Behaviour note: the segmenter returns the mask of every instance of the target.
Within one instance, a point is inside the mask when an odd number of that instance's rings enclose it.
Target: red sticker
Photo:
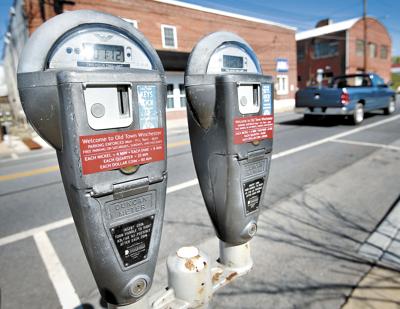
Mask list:
[[[274,119],[273,115],[265,115],[261,116],[255,116],[239,118],[234,118],[234,144],[241,144],[258,140],[268,139],[273,137],[273,133]]]
[[[143,164],[157,161],[164,160],[164,128],[157,128],[155,129],[131,130],[129,131],[95,135],[80,136],[80,154],[82,165],[82,171],[83,175],[105,171],[116,169],[128,166]]]

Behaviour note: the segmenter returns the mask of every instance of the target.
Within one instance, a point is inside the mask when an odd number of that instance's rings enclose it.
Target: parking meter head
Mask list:
[[[160,240],[166,193],[166,156],[165,115],[166,89],[164,71],[159,57],[145,37],[130,24],[117,17],[94,11],[73,11],[56,16],[39,27],[29,40],[22,53],[18,69],[18,87],[23,107],[28,119],[37,132],[56,149],[64,185],[74,220],[86,255],[102,296],[111,304],[122,305],[132,303],[144,295],[151,286]]]
[[[188,118],[192,152],[197,174],[204,199],[218,237],[223,241],[232,244],[242,244],[250,240],[256,232],[258,215],[265,191],[269,170],[272,149],[273,131],[273,86],[271,77],[263,75],[258,59],[248,43],[235,34],[227,32],[217,32],[204,37],[195,47],[190,55],[185,74],[185,86],[188,104]]]

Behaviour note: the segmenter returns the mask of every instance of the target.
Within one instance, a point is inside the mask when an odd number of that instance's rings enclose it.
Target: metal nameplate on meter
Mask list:
[[[134,221],[110,228],[110,231],[121,259],[125,267],[128,267],[144,260],[147,258],[151,238],[154,219],[154,215],[146,217]]]
[[[246,214],[250,213],[256,210],[258,210],[260,202],[261,196],[262,191],[264,183],[264,182],[263,178],[255,180],[245,183],[243,186],[244,199],[245,199]]]

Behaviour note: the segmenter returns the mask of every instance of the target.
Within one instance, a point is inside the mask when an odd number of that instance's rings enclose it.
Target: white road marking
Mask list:
[[[62,308],[68,309],[75,308],[81,305],[80,300],[69,278],[67,273],[60,260],[49,238],[46,233],[46,232],[42,231],[35,234],[34,237],[35,242],[45,266],[49,277],[54,287]]]
[[[46,156],[53,154],[55,155],[56,154],[55,150],[52,150],[48,151],[34,154],[30,154],[25,156],[19,156],[14,153],[16,157],[11,156],[13,157],[10,159],[4,159],[0,160],[0,164],[10,162],[12,162],[24,160],[28,160],[32,158],[36,158]]]
[[[361,132],[368,129],[400,119],[400,115],[397,115],[392,117],[356,128],[352,130],[336,134],[326,138],[313,142],[293,148],[273,155],[271,159],[275,159],[289,155],[320,145],[331,141],[337,139],[356,133]]]
[[[332,142],[341,143],[355,145],[363,146],[380,148],[393,150],[400,151],[400,147],[396,146],[389,145],[376,143],[363,142],[350,140],[343,140],[338,139],[330,141]]]
[[[330,137],[326,138],[300,146],[272,155],[272,160],[279,158],[316,146],[356,133],[390,122],[394,121],[400,118],[400,114],[392,117],[345,132],[334,135]],[[1,246],[20,240],[30,237],[41,231],[48,231],[74,223],[71,217],[68,218],[44,225],[1,238],[0,239],[0,246]],[[167,188],[167,194],[175,192],[198,184],[197,178],[196,178],[180,184]]]
[[[38,233],[42,232],[46,232],[66,226],[74,223],[72,217],[68,217],[68,218],[57,221],[51,223],[17,233],[1,238],[0,239],[0,247],[20,240],[31,237]],[[197,178],[180,184],[173,186],[167,188],[167,194],[175,192],[198,184]]]
[[[11,153],[11,158],[15,160],[19,158],[19,156],[14,152]]]
[[[17,233],[1,238],[0,239],[0,246],[1,246],[15,242],[26,238],[31,237],[38,233],[43,232],[47,232],[54,229],[60,228],[73,223],[73,221],[72,217],[68,217],[68,218],[57,221],[44,225],[34,228]]]
[[[180,184],[172,186],[167,188],[167,194],[170,193],[172,193],[186,188],[197,185],[198,183],[198,179],[196,178],[191,180],[190,180]]]

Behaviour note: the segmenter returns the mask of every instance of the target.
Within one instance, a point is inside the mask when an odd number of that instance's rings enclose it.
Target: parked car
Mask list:
[[[310,87],[300,90],[296,94],[296,112],[304,114],[305,119],[317,115],[344,115],[349,117],[354,124],[360,124],[364,119],[364,112],[381,109],[388,115],[393,113],[396,108],[396,101],[395,92],[391,89],[385,83],[381,77],[376,74],[353,74],[351,75],[339,76],[334,78],[329,86],[324,88]]]

